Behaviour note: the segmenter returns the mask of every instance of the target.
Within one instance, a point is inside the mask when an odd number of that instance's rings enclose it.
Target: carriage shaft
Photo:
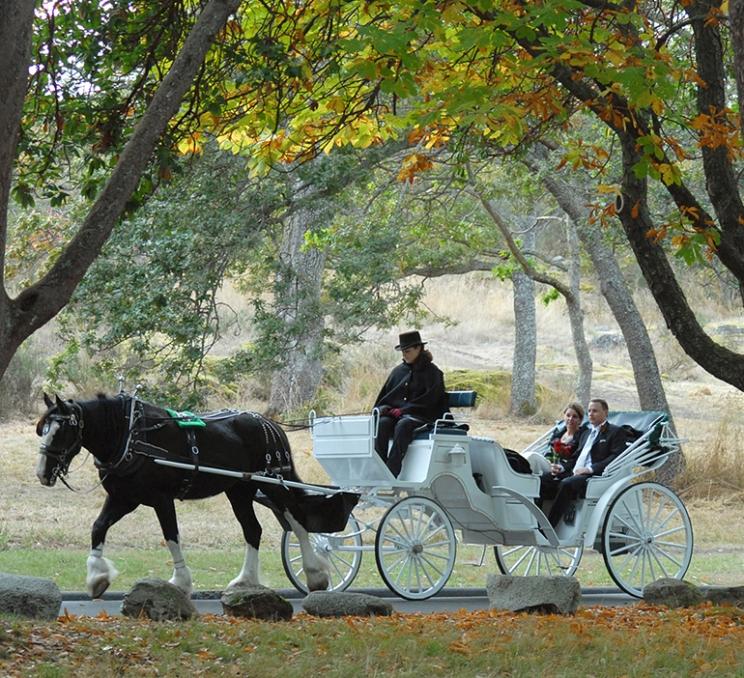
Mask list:
[[[199,465],[198,467],[193,464],[179,462],[158,458],[153,458],[153,461],[157,464],[181,469],[237,478],[246,481],[256,481],[271,484],[298,488],[320,494],[330,495],[337,494],[340,490],[337,488],[327,488],[309,484],[264,476],[259,473],[244,472]]]

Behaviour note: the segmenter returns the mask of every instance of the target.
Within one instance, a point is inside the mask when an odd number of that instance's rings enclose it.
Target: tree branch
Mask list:
[[[21,341],[59,312],[69,300],[73,292],[107,240],[121,215],[150,159],[152,152],[170,120],[178,110],[182,99],[192,82],[211,45],[231,14],[240,6],[240,0],[210,0],[187,37],[170,70],[162,82],[124,149],[110,178],[92,207],[78,232],[46,275],[39,281],[22,292],[12,303],[14,337]]]

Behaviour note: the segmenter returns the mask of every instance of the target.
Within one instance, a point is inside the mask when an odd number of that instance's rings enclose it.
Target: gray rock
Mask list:
[[[293,617],[293,608],[290,602],[271,589],[263,586],[241,586],[227,589],[221,596],[221,601],[224,613],[229,616],[261,619],[270,621],[289,620]]]
[[[646,585],[643,590],[643,600],[650,604],[674,608],[694,606],[704,602],[704,597],[702,591],[694,585],[685,581],[672,578],[661,578]]]
[[[0,573],[0,612],[19,615],[25,617],[44,619],[56,619],[59,615],[62,599],[62,595],[58,587],[53,581],[41,578],[19,575]]]
[[[179,588],[164,580],[152,578],[146,578],[136,582],[123,599],[121,611],[123,615],[131,617],[139,617],[143,616],[155,621],[176,621],[187,620],[197,616],[197,610],[188,596]]]
[[[392,614],[393,610],[392,604],[378,597],[361,593],[325,591],[314,591],[306,596],[302,604],[303,609],[311,615],[322,617],[359,616],[388,616]]]
[[[721,586],[705,588],[702,592],[705,600],[709,601],[715,605],[730,605],[740,607],[744,607],[744,586],[733,586],[731,587]]]
[[[580,583],[575,577],[553,576],[510,576],[493,574],[488,576],[486,588],[491,609],[507,610],[517,612],[521,611],[543,613],[573,614],[577,610],[581,595]]]

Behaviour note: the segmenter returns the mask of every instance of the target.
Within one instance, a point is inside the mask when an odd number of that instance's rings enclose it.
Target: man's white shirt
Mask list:
[[[591,449],[598,435],[602,424],[598,426],[591,426],[591,432],[574,466],[574,469],[584,467],[592,471],[592,462],[590,454]]]

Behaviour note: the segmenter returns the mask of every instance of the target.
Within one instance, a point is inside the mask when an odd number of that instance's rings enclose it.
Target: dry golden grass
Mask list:
[[[731,527],[744,523],[744,469],[738,462],[744,425],[744,395],[708,376],[680,353],[655,311],[642,296],[642,311],[649,324],[662,363],[671,366],[664,376],[667,393],[689,467],[679,486],[692,515],[697,545],[709,546],[744,542],[744,535]],[[73,464],[70,482],[82,491],[73,494],[60,484],[53,488],[42,488],[34,475],[38,446],[33,419],[0,425],[0,547],[73,545],[88,548],[90,527],[99,510],[104,496],[91,460]],[[513,339],[513,322],[510,288],[483,274],[432,281],[425,302],[434,313],[448,316],[458,323],[452,327],[432,319],[422,330],[437,363],[444,369],[510,371]],[[498,400],[482,403],[472,415],[471,432],[494,438],[505,447],[521,450],[545,431],[571,397],[576,370],[562,303],[556,302],[546,307],[538,305],[539,340],[536,378],[544,389],[545,400],[538,421],[518,421],[506,413],[507,391]],[[370,334],[370,342],[343,350],[334,389],[324,395],[328,412],[341,413],[368,411],[383,380],[398,358],[392,347],[397,343],[397,330]],[[242,536],[226,500],[220,496],[209,500],[178,503],[181,533],[185,544],[219,548],[227,544],[242,544]],[[608,398],[612,409],[638,409],[638,401],[626,351],[622,347],[595,353],[594,394]],[[109,544],[158,547],[162,539],[153,511],[143,507],[120,522],[110,533]],[[289,433],[299,473],[307,482],[328,482],[313,456],[307,431]],[[604,306],[587,294],[587,333],[590,339],[598,332],[617,329]],[[276,544],[281,534],[273,516],[259,507],[267,543]],[[247,394],[241,402],[221,404],[248,409],[262,409],[254,395]]]
[[[73,464],[69,479],[78,492],[73,493],[59,483],[53,488],[42,487],[34,475],[38,443],[32,421],[3,425],[0,448],[3,470],[0,483],[0,548],[72,546],[87,549],[89,545],[90,528],[103,502],[104,495],[91,460],[83,452]],[[689,469],[681,484],[681,493],[692,516],[697,546],[707,548],[723,545],[744,543],[744,536],[730,528],[744,522],[744,478],[741,471],[735,472],[737,447],[742,432],[720,426],[711,456],[690,444],[687,448]],[[185,545],[214,548],[242,544],[242,536],[226,499],[222,496],[196,502],[179,502],[177,506],[182,537]],[[110,531],[108,542],[111,547],[137,545],[147,549],[162,546],[160,530],[153,511],[144,506],[125,518]],[[548,429],[544,424],[521,424],[507,418],[482,418],[476,414],[471,422],[471,428],[475,434],[493,437],[505,447],[521,450]],[[305,431],[289,433],[295,459],[300,476],[307,482],[325,483],[329,480],[312,456],[310,435]],[[281,535],[280,528],[271,514],[261,507],[257,507],[264,530],[264,544],[277,546]]]
[[[721,420],[706,440],[710,441],[705,450],[699,450],[698,454],[688,456],[686,470],[678,480],[681,493],[685,498],[694,498],[703,500],[721,502],[725,505],[741,503],[744,498],[744,466],[741,462],[741,442],[744,436],[744,429],[726,420]]]

